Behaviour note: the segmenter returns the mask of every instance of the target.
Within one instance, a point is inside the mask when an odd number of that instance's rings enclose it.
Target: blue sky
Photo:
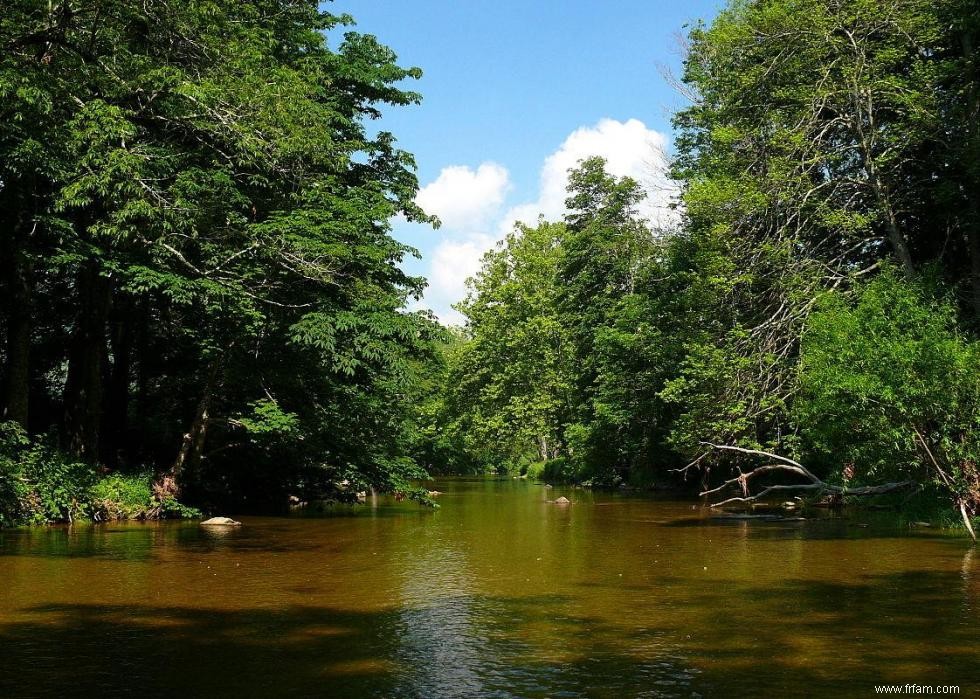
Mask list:
[[[397,223],[395,236],[422,250],[423,259],[405,264],[409,271],[427,276],[431,282],[423,305],[433,309],[444,322],[459,322],[460,317],[449,307],[463,296],[465,278],[476,270],[480,254],[504,234],[517,218],[533,222],[540,212],[553,219],[560,216],[565,170],[581,158],[596,154],[606,156],[614,173],[638,177],[650,190],[649,216],[657,220],[669,194],[659,172],[663,157],[657,152],[670,149],[670,113],[684,103],[661,75],[660,66],[679,67],[681,58],[677,35],[685,33],[684,25],[713,17],[721,3],[715,0],[668,2],[632,0],[583,1],[449,0],[335,0],[327,9],[354,15],[357,31],[374,35],[397,52],[401,64],[421,67],[425,76],[410,86],[423,94],[422,106],[388,110],[381,127],[394,133],[403,148],[415,154],[419,167],[420,203],[444,221],[441,229]]]

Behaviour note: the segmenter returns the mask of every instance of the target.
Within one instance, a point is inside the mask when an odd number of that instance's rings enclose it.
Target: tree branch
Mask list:
[[[781,463],[763,465],[724,482],[718,487],[701,492],[701,496],[711,495],[722,491],[729,486],[738,485],[743,492],[742,496],[730,498],[710,505],[713,509],[734,503],[748,504],[762,499],[774,492],[808,490],[817,495],[828,493],[843,496],[866,496],[883,494],[907,488],[914,485],[913,481],[891,482],[878,485],[851,487],[828,484],[816,476],[808,469],[795,460],[773,453],[730,445],[719,445],[706,442],[701,443],[717,450],[733,451],[750,455],[765,456]],[[810,483],[770,485],[755,495],[749,495],[748,482],[757,476],[778,471],[789,472],[806,478]]]

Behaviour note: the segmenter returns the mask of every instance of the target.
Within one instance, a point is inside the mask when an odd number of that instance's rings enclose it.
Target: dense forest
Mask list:
[[[681,485],[744,503],[765,495],[843,498],[894,491],[940,501],[968,523],[980,507],[980,17],[974,0],[735,0],[712,23],[691,29],[679,88],[690,104],[675,116],[676,217],[656,230],[640,214],[641,184],[609,175],[601,158],[586,159],[571,173],[565,219],[519,226],[487,256],[459,307],[466,327],[443,330],[428,313],[405,310],[426,283],[401,271],[410,249],[389,234],[392,218],[437,223],[414,203],[418,188],[413,157],[372,124],[386,108],[413,105],[422,98],[403,86],[421,72],[400,67],[392,51],[306,0],[61,0],[11,0],[0,18],[0,268],[2,389],[0,435],[0,523],[187,514],[183,502],[206,508],[282,507],[290,498],[348,498],[369,487],[427,501],[418,481],[428,473],[505,471],[596,485]]]
[[[6,4],[0,20],[0,204],[3,274],[3,457],[0,463],[0,510],[7,519],[32,521],[117,514],[120,500],[141,515],[175,509],[179,491],[191,502],[244,506],[282,502],[287,493],[324,491],[334,484],[414,492],[408,481],[423,474],[411,457],[415,373],[431,354],[438,326],[424,314],[404,312],[406,299],[421,294],[423,280],[405,275],[398,263],[412,251],[389,236],[390,218],[428,219],[414,203],[417,186],[412,156],[398,149],[392,135],[369,127],[383,107],[415,104],[420,96],[396,85],[420,71],[398,67],[393,53],[370,36],[338,32],[349,19],[318,11],[316,3],[279,0],[197,2],[125,0],[76,0],[52,3],[18,0]]]

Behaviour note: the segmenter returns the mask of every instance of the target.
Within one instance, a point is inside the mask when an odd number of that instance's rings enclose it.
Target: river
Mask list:
[[[980,693],[980,557],[964,538],[900,527],[891,515],[788,521],[714,519],[694,502],[542,486],[514,479],[446,479],[429,485],[444,492],[436,511],[383,499],[361,506],[334,507],[321,514],[278,518],[245,517],[241,529],[209,529],[192,522],[130,523],[0,531],[0,697],[96,696],[607,697],[872,696],[882,684],[957,685],[963,697]],[[566,507],[545,502],[563,495],[574,501]]]

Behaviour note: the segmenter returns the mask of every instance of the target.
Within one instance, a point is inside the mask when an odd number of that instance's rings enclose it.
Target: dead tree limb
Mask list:
[[[709,506],[715,508],[735,503],[747,504],[758,501],[775,492],[798,491],[810,491],[815,495],[827,493],[843,496],[866,496],[882,494],[904,489],[914,485],[913,481],[893,482],[870,486],[847,487],[826,483],[797,461],[777,454],[735,446],[702,443],[714,449],[732,451],[754,456],[765,456],[781,463],[763,465],[728,480],[718,487],[700,492],[701,496],[711,495],[722,491],[729,486],[736,485],[741,488],[743,495],[726,499]],[[750,480],[760,475],[775,472],[784,472],[804,477],[809,482],[796,484],[784,484],[768,486],[755,495],[749,495],[748,485]]]
[[[946,486],[953,495],[958,504],[959,510],[966,528],[974,542],[978,540],[970,520],[966,507],[966,502],[955,486],[952,480],[940,466],[932,451],[929,447],[920,431],[916,428],[912,428],[930,460]]]

